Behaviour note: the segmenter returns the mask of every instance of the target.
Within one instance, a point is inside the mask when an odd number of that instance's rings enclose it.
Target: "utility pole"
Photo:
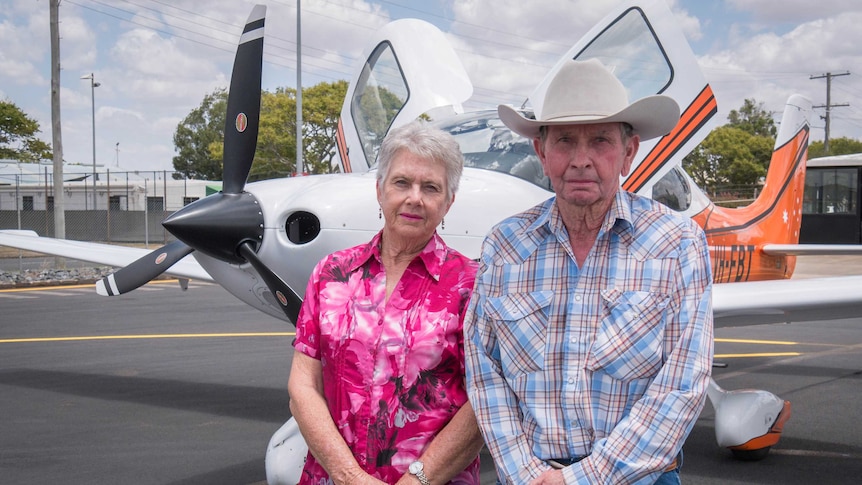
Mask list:
[[[96,187],[97,183],[96,160],[96,147],[95,124],[95,88],[100,86],[100,83],[95,81],[94,73],[91,72],[89,75],[81,76],[81,80],[89,80],[91,85],[91,93],[92,125],[92,144],[93,152],[92,156],[93,184],[93,210],[96,211],[96,204],[97,196]]]
[[[303,163],[302,114],[302,100],[301,61],[301,7],[300,9],[301,0],[297,0],[296,15],[297,13],[296,27],[297,37],[296,46],[297,65],[296,70],[296,81],[297,85],[296,90],[296,160],[295,167],[297,176],[302,176],[304,169]]]
[[[65,215],[62,135],[61,129],[60,92],[60,53],[59,30],[59,0],[50,0],[49,4],[50,14],[51,77],[51,101],[52,123],[53,179],[53,187],[54,237],[58,239],[65,239]],[[57,257],[54,264],[59,268],[65,268],[65,259]]]
[[[829,142],[831,119],[831,108],[836,107],[845,107],[850,105],[848,103],[838,104],[831,104],[831,81],[833,77],[849,75],[849,70],[841,73],[833,73],[829,72],[817,76],[811,75],[810,79],[815,79],[826,78],[827,82],[826,99],[826,104],[824,105],[814,106],[814,108],[826,108],[825,116],[821,117],[825,122],[824,153],[825,155],[829,155]]]

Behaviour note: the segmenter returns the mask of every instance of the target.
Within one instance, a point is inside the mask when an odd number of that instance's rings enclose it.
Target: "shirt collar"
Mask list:
[[[618,189],[603,223],[600,233],[604,233],[613,230],[619,234],[629,231],[633,226],[633,220],[631,204],[631,195],[622,189]],[[554,234],[566,234],[565,226],[556,203],[556,197],[552,197],[543,203],[541,213],[530,226],[529,230],[534,231],[545,225]]]
[[[428,273],[437,281],[439,280],[443,264],[445,261],[449,250],[445,243],[436,230],[426,245],[417,257],[422,263]],[[380,251],[380,247],[382,239],[382,229],[364,247],[356,259],[354,260],[349,269],[351,272],[356,270],[367,263],[372,257],[382,265],[382,260]]]

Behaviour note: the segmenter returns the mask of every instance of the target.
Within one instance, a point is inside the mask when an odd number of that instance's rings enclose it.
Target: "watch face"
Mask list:
[[[409,467],[409,472],[414,475],[419,473],[422,472],[423,468],[423,463],[421,462],[418,461],[411,463]]]

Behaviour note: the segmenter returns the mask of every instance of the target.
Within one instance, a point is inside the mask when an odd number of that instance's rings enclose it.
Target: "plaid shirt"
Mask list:
[[[525,484],[549,468],[546,459],[588,456],[562,471],[567,483],[653,483],[680,451],[705,402],[713,355],[712,278],[705,233],[694,222],[651,200],[619,190],[583,267],[579,269],[554,198],[498,224],[485,239],[474,293],[464,325],[469,397],[502,483]]]

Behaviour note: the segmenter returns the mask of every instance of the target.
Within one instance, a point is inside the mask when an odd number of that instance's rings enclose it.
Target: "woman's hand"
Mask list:
[[[386,483],[374,477],[367,473],[359,467],[353,467],[349,470],[342,474],[339,474],[338,479],[331,475],[330,478],[332,478],[335,485],[387,485]]]
[[[561,470],[557,469],[552,469],[544,472],[537,478],[530,482],[530,485],[564,485],[565,483]]]

